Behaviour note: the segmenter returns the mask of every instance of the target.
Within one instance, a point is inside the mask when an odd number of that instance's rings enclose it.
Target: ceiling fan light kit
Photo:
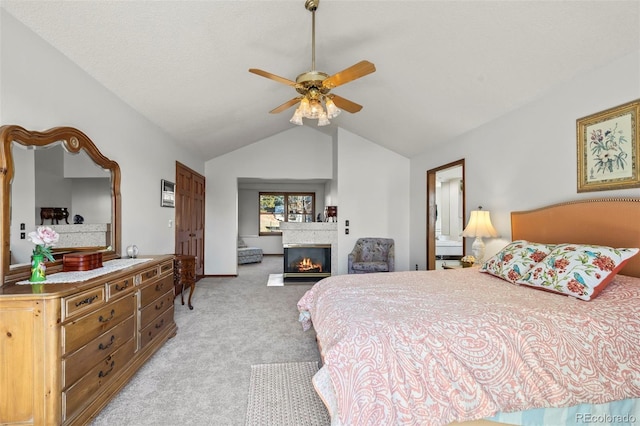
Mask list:
[[[295,82],[262,70],[251,68],[249,72],[256,74],[293,87],[301,95],[290,100],[269,112],[273,114],[281,112],[299,103],[290,121],[290,122],[297,125],[303,125],[303,118],[318,120],[317,126],[324,126],[330,124],[329,119],[333,119],[341,113],[341,109],[353,113],[360,111],[362,106],[339,96],[328,93],[334,88],[374,72],[376,66],[368,61],[362,61],[331,76],[323,72],[315,70],[315,13],[319,4],[319,0],[305,0],[305,8],[312,13],[312,69],[299,75]]]

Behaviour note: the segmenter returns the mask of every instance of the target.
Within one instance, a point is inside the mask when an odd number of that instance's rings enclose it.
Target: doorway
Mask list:
[[[428,270],[435,269],[446,261],[457,263],[465,254],[465,248],[464,239],[461,235],[464,228],[464,220],[466,208],[465,203],[465,188],[464,181],[465,175],[464,158],[427,171],[427,257],[426,262]]]

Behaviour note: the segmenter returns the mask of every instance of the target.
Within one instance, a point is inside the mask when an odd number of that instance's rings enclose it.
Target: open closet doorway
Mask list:
[[[443,262],[449,264],[458,264],[460,259],[465,255],[464,239],[461,234],[464,228],[465,207],[464,170],[464,158],[427,171],[427,270],[440,268]]]

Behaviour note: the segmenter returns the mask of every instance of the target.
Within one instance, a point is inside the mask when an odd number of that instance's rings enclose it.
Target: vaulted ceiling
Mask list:
[[[410,158],[537,99],[580,74],[599,67],[616,58],[640,50],[640,0],[623,1],[396,1],[321,0],[316,16],[316,69],[331,75],[364,59],[374,62],[377,71],[331,91],[365,107],[356,114],[343,113],[320,131],[332,132],[337,125]],[[133,108],[207,160],[291,128],[292,108],[276,115],[267,112],[297,95],[292,87],[249,73],[248,68],[258,68],[292,80],[311,68],[311,13],[304,8],[304,0],[268,1],[105,1],[22,1],[2,0],[2,7],[78,65]],[[305,120],[305,125],[315,126],[317,121]]]

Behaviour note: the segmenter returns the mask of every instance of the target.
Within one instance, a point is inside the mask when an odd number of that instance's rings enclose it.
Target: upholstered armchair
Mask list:
[[[392,272],[395,268],[394,240],[387,238],[359,238],[356,243],[353,250],[348,256],[348,274],[354,274],[381,272]]]

